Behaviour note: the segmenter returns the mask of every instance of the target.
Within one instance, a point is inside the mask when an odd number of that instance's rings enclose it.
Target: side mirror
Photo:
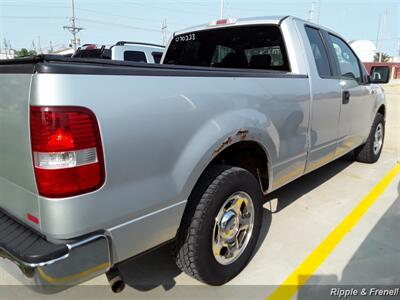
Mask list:
[[[390,78],[390,68],[386,66],[375,66],[371,68],[370,77],[370,83],[379,84],[384,84],[389,82]]]

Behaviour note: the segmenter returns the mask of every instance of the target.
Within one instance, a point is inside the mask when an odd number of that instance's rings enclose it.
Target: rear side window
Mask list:
[[[152,55],[155,63],[158,64],[160,63],[163,53],[161,52],[152,52]]]
[[[124,54],[124,60],[128,61],[141,62],[147,63],[147,60],[144,52],[138,51],[125,51]]]
[[[332,75],[329,63],[327,52],[325,47],[320,33],[317,29],[306,26],[305,28],[311,47],[317,68],[320,77],[328,77]]]
[[[289,63],[282,35],[278,26],[258,25],[256,26],[239,26],[206,30],[175,36],[169,47],[164,60],[164,64],[210,67],[260,69],[290,71]]]

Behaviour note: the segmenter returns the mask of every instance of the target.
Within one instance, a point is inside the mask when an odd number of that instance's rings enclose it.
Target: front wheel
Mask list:
[[[227,282],[240,273],[250,259],[257,242],[260,231],[262,218],[262,196],[260,187],[256,178],[247,170],[236,167],[218,165],[210,167],[202,177],[189,199],[188,203],[176,241],[175,259],[178,267],[187,274],[205,283],[212,285],[221,285]]]
[[[365,144],[356,149],[355,152],[356,160],[360,162],[367,163],[375,163],[379,158],[381,154],[383,146],[385,133],[385,123],[383,115],[381,113],[377,113],[368,138]]]

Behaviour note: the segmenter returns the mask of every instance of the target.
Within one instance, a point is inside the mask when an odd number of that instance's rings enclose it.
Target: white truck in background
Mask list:
[[[105,59],[136,62],[149,63],[156,64],[160,63],[165,47],[161,45],[146,43],[136,42],[120,41],[110,47],[103,45],[100,46],[95,44],[86,44],[79,48],[72,56],[74,58],[82,58]]]

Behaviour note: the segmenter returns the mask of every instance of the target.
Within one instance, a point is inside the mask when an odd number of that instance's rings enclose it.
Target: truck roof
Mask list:
[[[321,25],[296,17],[289,15],[283,15],[279,16],[263,16],[244,18],[227,18],[227,20],[234,20],[234,23],[223,25],[210,25],[211,22],[209,23],[191,27],[175,32],[174,35],[179,35],[191,32],[221,28],[233,26],[254,25],[270,24],[274,25],[279,25],[283,20],[288,19],[299,20],[308,24],[312,26],[317,27],[332,33],[338,36],[344,38],[340,34],[331,29]]]
[[[218,28],[226,26],[250,25],[254,25],[266,23],[271,24],[279,24],[281,21],[290,16],[286,15],[287,16],[261,16],[257,17],[241,18],[233,18],[236,20],[234,24],[229,24],[220,26],[212,27],[211,28],[210,23],[200,25],[191,27],[175,32],[176,35],[179,35],[188,32],[198,31],[210,29],[214,28]],[[227,18],[230,19],[232,18]]]
[[[160,48],[165,48],[165,46],[157,44],[149,43],[140,42],[126,41],[118,41],[114,46],[132,45],[148,46]]]

